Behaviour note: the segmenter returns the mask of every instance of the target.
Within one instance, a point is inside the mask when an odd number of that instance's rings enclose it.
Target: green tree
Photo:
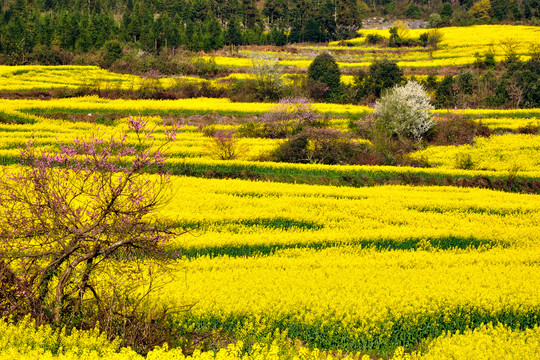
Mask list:
[[[333,56],[328,53],[323,53],[314,58],[308,69],[308,80],[310,81],[312,86],[317,86],[317,84],[321,84],[327,87],[328,89],[325,94],[325,99],[330,99],[339,95],[341,88],[340,76],[341,74],[340,70]]]
[[[409,7],[407,9],[405,13],[406,16],[410,18],[419,19],[422,15],[421,10],[416,4],[412,3],[411,3]]]
[[[403,71],[399,67],[396,62],[387,59],[380,61],[376,61],[369,66],[369,76],[370,78],[369,83],[370,92],[379,98],[384,90],[395,86],[399,84],[403,81]]]
[[[238,47],[242,42],[242,34],[240,26],[235,17],[228,22],[225,34],[225,44],[230,46],[231,52],[233,54],[234,49]]]
[[[480,20],[487,20],[491,17],[492,11],[491,4],[490,0],[481,0],[473,4],[469,11],[469,13],[471,16]]]
[[[307,23],[305,28],[304,35],[304,40],[308,42],[318,42],[322,41],[322,33],[319,24],[315,19],[311,18],[310,18]]]
[[[256,4],[255,0],[242,0],[241,8],[242,14],[243,23],[244,27],[250,29],[256,26],[254,25],[259,22],[260,18],[260,14]]]
[[[448,22],[451,18],[453,14],[453,10],[451,4],[447,3],[446,2],[443,6],[441,11],[440,14],[443,21]]]
[[[205,28],[204,39],[204,51],[208,52],[209,51],[219,49],[223,47],[224,43],[224,38],[223,31],[220,24],[214,16],[209,15],[206,20],[204,28]]]
[[[338,0],[336,6],[337,24],[342,25],[349,25],[360,26],[362,25],[362,21],[359,9],[359,0]]]
[[[103,56],[104,60],[108,66],[109,66],[117,60],[122,56],[122,47],[119,41],[117,40],[110,40],[106,42],[105,43],[103,47]]]

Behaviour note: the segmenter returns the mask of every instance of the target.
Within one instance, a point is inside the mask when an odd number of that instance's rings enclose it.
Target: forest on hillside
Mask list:
[[[105,52],[105,63],[115,60],[126,46],[151,53],[181,49],[207,52],[228,46],[249,45],[282,45],[301,42],[322,42],[347,39],[355,36],[366,18],[376,16],[392,19],[398,18],[423,19],[429,27],[455,26],[485,23],[509,22],[534,24],[538,22],[540,2],[536,0],[511,1],[499,0],[462,1],[420,0],[411,1],[381,0],[266,0],[259,1],[251,0],[130,0],[126,1],[110,0],[3,0],[0,10],[0,64],[68,64],[73,62],[83,64],[93,63],[84,54],[94,53],[99,50]]]

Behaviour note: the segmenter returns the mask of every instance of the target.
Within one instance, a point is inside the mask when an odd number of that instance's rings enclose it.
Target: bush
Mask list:
[[[309,128],[292,137],[280,145],[273,155],[277,161],[300,163],[342,164],[378,164],[379,160],[377,156],[369,144],[356,142],[347,135],[337,130],[328,128]]]
[[[241,125],[238,131],[242,136],[272,138],[285,138],[291,135],[295,135],[308,127],[316,127],[324,125],[319,115],[315,112],[310,102],[305,98],[284,98],[268,112],[262,115],[259,122],[251,122]]]
[[[341,73],[337,64],[333,56],[328,53],[323,53],[314,58],[308,69],[308,81],[323,84],[328,86],[328,90],[325,94],[325,99],[330,99],[339,94],[341,85],[340,79]]]
[[[436,13],[432,13],[429,18],[428,21],[427,27],[430,28],[437,28],[441,26],[443,22],[441,17],[440,15]]]
[[[376,102],[374,114],[376,121],[376,131],[382,134],[386,134],[392,137],[403,138],[409,139],[418,142],[422,140],[424,136],[431,128],[434,124],[432,116],[429,112],[433,107],[430,103],[430,99],[423,86],[414,81],[409,81],[405,86],[397,86],[388,91]]]
[[[435,106],[438,108],[453,108],[456,104],[456,92],[454,84],[454,80],[453,76],[447,74],[443,79],[438,85],[435,94]]]
[[[357,121],[350,121],[348,127],[353,133],[361,138],[366,139],[370,139],[374,136],[375,123],[373,117],[368,116],[366,119],[362,119]]]
[[[103,46],[103,58],[106,64],[106,66],[110,66],[114,62],[122,57],[122,47],[119,41],[117,40],[108,40]]]
[[[232,160],[236,159],[246,151],[247,149],[240,144],[239,140],[234,131],[216,131],[212,136],[211,141],[206,148],[211,152],[212,156],[220,160]]]
[[[418,6],[413,3],[411,3],[407,9],[405,13],[405,15],[409,18],[418,19],[420,18],[422,14],[421,10]]]
[[[372,44],[374,45],[382,42],[383,40],[384,42],[384,38],[382,35],[376,34],[368,34],[366,37],[365,43],[368,44]]]
[[[283,70],[283,66],[280,65],[278,59],[272,58],[265,58],[261,56],[251,58],[252,62],[251,73],[254,75],[257,92],[260,101],[274,101],[279,99],[284,85],[282,80]]]
[[[472,159],[471,155],[466,153],[457,153],[455,157],[455,168],[465,170],[470,170],[474,169],[475,165],[474,161]]]
[[[459,72],[456,76],[455,80],[459,90],[462,94],[472,95],[473,91],[473,87],[475,79],[475,74],[471,71],[462,69]]]
[[[371,64],[369,68],[369,75],[365,74],[365,72],[361,70],[358,71],[354,79],[354,86],[357,91],[357,100],[369,95],[372,94],[379,97],[384,90],[397,85],[403,81],[403,71],[398,66],[396,62],[385,59],[386,60],[376,61]]]
[[[432,132],[432,138],[430,142],[433,145],[455,145],[472,144],[476,136],[487,136],[491,135],[491,130],[486,126],[462,115],[452,114],[446,117],[440,117],[435,120],[435,125]]]
[[[361,27],[357,25],[346,25],[338,24],[334,32],[334,36],[336,40],[346,40],[354,38],[359,36],[358,31]]]

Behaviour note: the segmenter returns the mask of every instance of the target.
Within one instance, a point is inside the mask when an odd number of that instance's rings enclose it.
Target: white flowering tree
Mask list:
[[[376,125],[378,130],[384,133],[402,138],[407,138],[416,141],[421,141],[426,133],[433,127],[434,123],[430,110],[434,109],[430,102],[430,99],[423,86],[415,81],[410,81],[402,86],[396,86],[388,91],[376,102],[374,115],[376,119]]]

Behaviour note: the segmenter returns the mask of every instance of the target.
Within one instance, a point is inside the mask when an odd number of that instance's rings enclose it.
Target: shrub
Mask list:
[[[364,139],[370,139],[374,136],[375,123],[373,117],[368,117],[365,119],[354,121],[350,121],[349,125],[349,129],[354,132],[354,134]]]
[[[475,164],[470,154],[464,153],[457,153],[455,157],[455,167],[458,169],[468,170],[472,170],[475,166]]]
[[[454,83],[454,78],[450,75],[446,75],[443,79],[438,85],[435,92],[435,97],[434,101],[437,108],[453,108],[456,103],[456,94]]]
[[[416,42],[412,39],[409,38],[409,30],[408,26],[403,22],[399,20],[394,22],[393,27],[389,29],[390,36],[389,41],[389,46],[392,47],[415,46]]]
[[[232,160],[237,159],[240,155],[246,151],[245,147],[244,147],[239,144],[239,140],[234,131],[217,131],[212,135],[211,142],[207,145],[208,149],[214,157],[220,160]]]
[[[414,81],[410,81],[403,86],[396,86],[387,92],[376,102],[374,114],[376,121],[376,131],[383,134],[385,133],[393,137],[404,138],[416,141],[421,141],[434,124],[432,117],[428,110],[434,109],[430,103],[430,99],[423,86]]]
[[[370,65],[369,70],[371,81],[372,92],[379,97],[385,89],[390,88],[399,84],[403,79],[403,72],[398,66],[396,62],[389,60],[385,60],[380,61],[376,61]]]
[[[467,70],[460,70],[455,79],[459,90],[461,93],[471,95],[473,92],[473,86],[475,78],[475,74],[471,71]]]
[[[490,19],[492,11],[491,7],[490,0],[480,0],[473,4],[469,10],[469,14],[473,17],[480,20],[484,21]]]
[[[436,13],[432,13],[429,18],[428,21],[427,27],[430,28],[438,28],[442,23],[443,22],[441,17],[440,15]]]
[[[366,37],[365,43],[368,44],[376,44],[381,43],[384,39],[385,38],[381,35],[377,34],[368,34]]]
[[[322,126],[320,115],[315,112],[310,102],[305,98],[284,98],[268,112],[261,116],[260,120],[260,124],[254,123],[248,123],[241,126],[239,132],[244,135],[249,135],[253,137],[280,138],[285,138],[291,135],[295,135],[307,127]]]
[[[341,86],[340,79],[341,73],[337,64],[333,56],[328,53],[323,53],[314,58],[308,69],[308,80],[311,82],[321,83],[329,87],[325,95],[325,99],[330,99],[338,94]]]
[[[279,146],[273,155],[277,161],[300,163],[343,164],[377,164],[379,160],[370,145],[356,142],[347,135],[335,129],[325,128],[309,128],[290,138]]]
[[[433,49],[435,50],[439,47],[437,46],[442,42],[444,35],[444,33],[437,29],[432,29],[427,31],[427,45]]]
[[[354,86],[357,91],[357,100],[372,94],[379,97],[384,90],[397,85],[403,81],[403,71],[398,66],[396,62],[385,59],[384,60],[376,61],[371,64],[369,68],[369,74],[367,74],[362,70],[358,71],[354,78]]]
[[[283,86],[282,76],[283,72],[283,66],[280,65],[278,59],[272,58],[265,58],[261,56],[251,58],[253,66],[251,68],[251,73],[254,74],[257,93],[260,101],[274,101],[279,99]]]
[[[487,136],[491,135],[491,130],[486,126],[462,115],[456,114],[451,114],[446,117],[440,117],[435,120],[435,126],[433,127],[432,136],[430,143],[434,145],[455,145],[472,144],[476,136]]]
[[[421,16],[422,15],[421,10],[416,4],[412,3],[411,3],[407,9],[405,13],[405,14],[408,18],[419,19]]]
[[[103,58],[107,66],[109,66],[117,60],[121,58],[122,56],[122,48],[121,43],[117,40],[108,40],[103,46]]]
[[[440,14],[442,18],[445,22],[448,22],[452,16],[453,15],[453,11],[452,6],[450,3],[445,3],[442,8]]]
[[[334,32],[334,36],[336,40],[346,40],[354,38],[359,36],[358,31],[361,27],[357,25],[348,25],[338,24]]]

